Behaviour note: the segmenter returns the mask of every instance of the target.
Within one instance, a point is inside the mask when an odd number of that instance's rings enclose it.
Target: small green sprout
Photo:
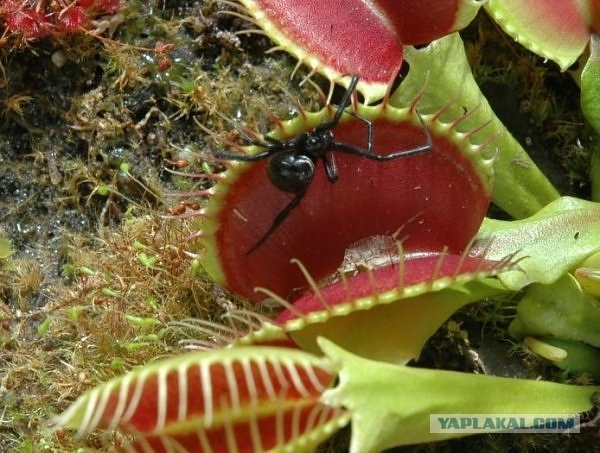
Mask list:
[[[132,245],[135,250],[143,250],[147,249],[147,246],[138,240],[136,238],[133,243]]]
[[[99,185],[97,188],[96,193],[101,196],[107,196],[111,193],[113,189],[109,186],[107,185]]]
[[[107,287],[103,287],[105,288],[102,288],[101,293],[105,296],[111,297],[115,297],[119,296],[119,292],[113,290]]]
[[[153,269],[158,261],[158,257],[156,256],[150,256],[143,252],[141,252],[136,255],[138,259],[143,266],[148,269]]]
[[[120,371],[124,369],[125,367],[126,362],[121,358],[115,358],[111,360],[110,366],[112,370],[116,371]]]
[[[53,317],[51,316],[47,316],[44,321],[38,325],[37,332],[40,337],[44,336],[48,331],[53,321]]]
[[[95,271],[85,266],[76,266],[72,264],[68,263],[63,265],[61,273],[62,276],[68,279],[73,279],[79,276],[83,275],[87,276],[91,276],[95,275]]]
[[[14,251],[9,240],[5,238],[1,237],[0,238],[0,259],[4,259],[8,257],[14,253]]]
[[[144,303],[148,306],[154,311],[158,311],[158,302],[156,298],[152,297],[149,297],[144,300]]]
[[[130,174],[130,166],[128,163],[124,162],[122,163],[121,163],[119,167],[120,171],[126,174]]]
[[[82,312],[84,311],[85,307],[81,306],[75,306],[70,308],[67,312],[67,317],[70,321],[77,322]]]
[[[192,260],[190,264],[190,268],[192,276],[197,277],[201,275],[202,273],[202,265],[200,260],[196,258]]]
[[[129,323],[144,330],[149,330],[158,325],[160,325],[160,321],[154,318],[148,317],[142,317],[130,315],[127,315],[126,318]]]

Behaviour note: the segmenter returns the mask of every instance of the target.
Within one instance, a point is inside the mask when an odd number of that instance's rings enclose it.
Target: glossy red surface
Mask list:
[[[373,2],[379,10],[383,12],[387,20],[391,23],[400,41],[404,44],[412,45],[417,44],[425,44],[447,34],[454,29],[455,21],[459,5],[459,0],[430,1],[416,0],[377,0]]]
[[[402,45],[390,22],[381,17],[381,13],[370,6],[368,2],[352,0],[309,1],[257,0],[255,2],[267,18],[275,25],[279,32],[303,49],[307,54],[341,74],[359,74],[362,81],[387,84],[391,83],[402,63],[403,52]]]

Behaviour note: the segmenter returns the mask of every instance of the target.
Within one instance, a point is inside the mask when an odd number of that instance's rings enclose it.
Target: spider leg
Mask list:
[[[358,113],[352,112],[347,112],[351,115],[365,124],[367,128],[367,147],[366,149],[367,153],[373,153],[373,131],[372,122],[366,118],[357,114]]]
[[[248,141],[249,145],[265,148],[265,151],[253,155],[224,151],[218,151],[212,154],[218,159],[251,162],[267,159],[280,152],[289,150],[295,148],[296,144],[294,141],[281,141],[268,136],[265,136],[263,141],[252,140],[254,141]]]
[[[255,134],[247,129],[242,127],[234,121],[222,116],[223,119],[234,128],[249,145],[252,145],[266,149],[267,151],[252,155],[245,154],[226,151],[216,151],[211,154],[217,159],[226,160],[247,161],[251,162],[268,158],[273,154],[279,151],[279,148],[275,149],[277,144],[281,147],[282,142],[276,141],[275,142],[269,137],[265,137],[265,141],[260,141],[258,135]],[[217,139],[216,134],[205,126],[195,119],[195,121],[201,129],[215,139]]]
[[[351,101],[351,96],[355,90],[359,79],[358,75],[353,74],[349,85],[336,109],[334,116],[332,120],[317,127],[315,130],[322,130],[331,129],[335,127],[339,122],[342,116],[346,109],[349,105]]]
[[[402,157],[409,157],[407,156],[422,154],[431,151],[432,145],[429,143],[412,148],[391,153],[386,155],[382,155],[370,152],[366,149],[339,142],[335,142],[330,145],[331,149],[348,154],[351,154],[364,157],[372,160],[383,161],[391,160]]]
[[[338,180],[337,164],[334,153],[329,153],[329,157],[323,154],[322,158],[327,178],[330,183],[334,183]]]
[[[216,159],[223,160],[229,160],[247,162],[253,162],[266,159],[270,157],[280,151],[280,149],[272,149],[253,155],[232,152],[224,151],[217,151],[212,154]]]
[[[354,74],[352,77],[348,87],[343,96],[338,106],[334,116],[332,120],[328,125],[329,128],[335,127],[340,120],[345,110],[349,105],[351,101],[351,97],[355,90],[359,79],[358,75]]]
[[[425,144],[417,146],[413,148],[398,151],[383,155],[378,154],[372,151],[372,125],[369,126],[368,135],[369,142],[367,148],[363,148],[345,143],[335,141],[329,145],[331,149],[349,154],[358,155],[370,159],[380,161],[385,161],[407,156],[422,154],[431,151],[433,147],[431,134],[420,115],[418,117],[422,126],[426,140]],[[360,118],[369,123],[371,122],[363,118]]]
[[[416,147],[411,149],[398,151],[381,157],[385,158],[380,160],[388,160],[393,159],[399,157],[403,157],[425,153],[431,151],[433,147],[432,139],[431,134],[424,121],[421,115],[417,112],[416,112],[424,133],[426,140],[425,144]]]
[[[299,203],[305,194],[307,189],[305,189],[295,194],[294,198],[277,214],[268,230],[265,233],[246,253],[246,255],[249,255],[258,249],[269,237]]]
[[[252,137],[243,130],[236,128],[248,143],[248,145],[264,148],[265,151],[252,155],[225,151],[219,151],[212,153],[217,159],[249,162],[253,162],[266,159],[280,152],[294,150],[297,146],[297,139],[285,140],[279,140],[267,135],[263,137],[263,141],[260,141]]]

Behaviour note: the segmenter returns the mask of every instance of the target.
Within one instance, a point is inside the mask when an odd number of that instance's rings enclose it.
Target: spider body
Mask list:
[[[429,131],[421,120],[426,139],[424,144],[409,149],[397,151],[383,155],[373,152],[373,127],[370,121],[351,112],[346,112],[359,79],[358,76],[354,75],[338,106],[332,119],[308,131],[287,140],[279,140],[266,136],[263,141],[257,141],[244,132],[240,131],[250,144],[266,150],[254,155],[225,152],[214,153],[218,159],[251,162],[268,159],[267,174],[272,184],[280,190],[294,195],[291,201],[277,214],[268,230],[264,234],[247,252],[248,256],[260,247],[298,204],[306,193],[314,177],[318,161],[322,161],[328,181],[335,184],[339,176],[334,152],[338,152],[360,156],[371,160],[384,161],[429,152],[432,148],[432,139]],[[336,140],[333,130],[339,123],[344,113],[352,114],[366,125],[367,133],[366,148]]]
[[[307,189],[313,179],[315,170],[315,159],[311,156],[302,154],[298,155],[295,151],[285,153],[281,153],[272,157],[267,172],[270,180],[274,186],[288,193],[298,193]]]

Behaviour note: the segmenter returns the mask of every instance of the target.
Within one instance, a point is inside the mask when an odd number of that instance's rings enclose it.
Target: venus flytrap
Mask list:
[[[290,204],[290,194],[275,186],[267,176],[270,160],[264,159],[254,162],[244,162],[237,159],[224,160],[228,171],[210,177],[219,181],[208,191],[209,200],[206,208],[197,212],[199,242],[204,246],[203,265],[212,279],[249,300],[259,302],[265,297],[254,288],[266,288],[286,299],[294,299],[308,286],[306,278],[292,260],[302,263],[318,283],[334,274],[343,259],[345,251],[358,241],[377,235],[392,237],[397,233],[402,240],[402,254],[423,253],[434,255],[438,253],[462,254],[487,212],[493,184],[493,151],[488,150],[495,136],[494,130],[486,127],[487,117],[481,117],[465,126],[463,122],[471,119],[461,111],[453,108],[456,116],[442,115],[454,104],[452,99],[427,114],[417,111],[422,85],[410,90],[413,102],[399,109],[385,101],[376,106],[354,104],[331,131],[337,142],[364,148],[368,137],[367,122],[371,125],[373,146],[381,157],[400,150],[409,150],[426,142],[429,134],[433,148],[430,152],[386,161],[380,161],[345,152],[328,153],[322,158],[336,162],[339,177],[332,183],[323,165],[315,166],[313,177],[297,207],[290,211],[282,222],[256,250],[247,253],[264,235],[269,226]],[[257,136],[250,146],[229,145],[240,155],[251,158],[264,152],[264,148],[254,143],[269,140],[273,143],[310,133],[332,121],[337,108],[329,105],[318,112],[301,111],[297,117],[287,121],[277,120],[275,128],[265,138]],[[483,142],[473,144],[474,137],[480,138]]]
[[[269,297],[286,309],[278,318],[253,326],[247,336],[226,332],[222,337],[239,344],[260,343],[290,339],[304,349],[317,353],[316,338],[323,335],[354,353],[396,363],[405,363],[417,356],[426,341],[452,313],[468,303],[504,292],[494,277],[514,265],[509,254],[494,260],[468,257],[470,242],[486,213],[493,188],[496,132],[489,124],[491,109],[476,117],[462,110],[462,97],[451,98],[431,109],[419,110],[428,86],[422,83],[399,86],[410,100],[401,108],[393,106],[388,98],[375,107],[357,103],[346,108],[329,105],[317,112],[300,111],[297,117],[287,121],[275,120],[275,129],[265,136],[245,134],[248,147],[225,142],[234,151],[215,154],[228,167],[224,173],[206,176],[218,181],[207,192],[210,197],[206,208],[198,212],[198,239],[204,247],[202,261],[208,274],[227,289],[257,303]],[[378,156],[384,156],[431,142],[429,152],[382,161],[334,147],[318,156],[327,162],[336,161],[337,179],[328,177],[326,165],[314,165],[314,173],[299,202],[267,237],[264,233],[290,204],[290,195],[272,183],[269,146],[294,145],[293,153],[300,152],[293,138],[319,137],[316,131],[329,131],[337,143],[364,149],[371,142]],[[350,272],[337,270],[349,249],[383,258],[383,264]],[[360,245],[362,240],[384,236],[392,248],[383,251]],[[484,103],[483,95],[477,90],[469,100]],[[429,62],[422,61],[410,66],[424,68]]]
[[[530,0],[526,2],[518,0],[489,0],[484,7],[490,15],[507,34],[531,51],[558,64],[563,71],[569,68],[580,57],[589,41],[591,32],[586,21],[591,25],[594,20],[592,11],[586,9],[594,5],[595,0]]]
[[[132,439],[127,448],[134,451],[235,451],[250,449],[254,451],[309,451],[348,422],[349,416],[345,410],[326,406],[319,399],[324,390],[334,384],[335,375],[328,359],[289,349],[266,347],[240,347],[184,355],[157,362],[110,381],[83,395],[64,413],[55,419],[56,425],[77,429],[77,436],[85,436],[98,428],[111,430],[118,429]]]
[[[411,100],[414,92],[423,89],[418,105],[419,111],[425,113],[438,110],[447,105],[441,116],[441,120],[462,115],[466,116],[458,130],[467,130],[486,124],[485,129],[473,135],[473,141],[478,144],[491,139],[484,131],[493,131],[494,135],[493,141],[487,146],[486,152],[494,155],[494,186],[491,201],[515,218],[528,217],[550,202],[558,198],[558,192],[517,141],[500,121],[481,92],[474,78],[466,56],[463,43],[457,32],[437,40],[425,47],[418,49],[407,46],[404,57],[411,67],[399,88],[391,95],[390,104],[401,107]]]
[[[350,282],[336,282],[307,294],[291,304],[275,295],[273,299],[286,309],[274,319],[245,311],[230,313],[223,318],[223,327],[199,319],[173,323],[173,329],[191,348],[270,344],[288,344],[316,354],[320,353],[316,338],[324,336],[355,354],[382,361],[404,364],[418,357],[425,343],[455,311],[468,304],[486,298],[506,294],[506,289],[495,277],[517,265],[512,261],[488,261],[450,254],[411,258],[405,257],[400,264],[364,273]],[[234,329],[227,321],[238,322]],[[377,342],[368,340],[377,337]]]
[[[304,350],[318,353],[317,338],[323,336],[355,354],[372,359],[401,364],[417,358],[426,342],[452,314],[464,306],[475,301],[503,294],[505,290],[495,277],[515,265],[510,259],[505,261],[484,261],[456,255],[442,255],[422,258],[401,258],[405,261],[400,265],[377,269],[371,273],[367,272],[344,284],[338,282],[300,298],[287,308],[275,321],[288,336]]]

